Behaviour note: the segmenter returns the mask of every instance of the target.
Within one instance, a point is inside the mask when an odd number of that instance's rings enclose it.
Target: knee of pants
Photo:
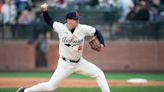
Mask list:
[[[104,72],[102,70],[98,70],[97,74],[96,72],[96,77],[104,77]]]
[[[47,91],[52,91],[56,88],[51,82],[47,82],[47,89],[48,87]]]

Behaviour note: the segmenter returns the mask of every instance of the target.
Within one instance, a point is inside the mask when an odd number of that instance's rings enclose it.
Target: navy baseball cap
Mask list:
[[[67,13],[65,17],[67,19],[73,19],[78,20],[79,18],[79,13],[77,11],[73,11],[68,13]]]

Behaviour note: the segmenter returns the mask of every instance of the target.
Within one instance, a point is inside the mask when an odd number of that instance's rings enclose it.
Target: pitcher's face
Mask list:
[[[79,23],[79,19],[67,19],[66,21],[68,22],[66,22],[68,27],[71,28],[76,28],[77,27]]]

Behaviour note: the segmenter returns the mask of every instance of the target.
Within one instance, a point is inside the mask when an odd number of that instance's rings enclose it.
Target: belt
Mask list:
[[[71,60],[67,59],[64,57],[61,58],[65,61],[67,60],[73,63],[78,63],[80,61],[80,57],[78,60]]]

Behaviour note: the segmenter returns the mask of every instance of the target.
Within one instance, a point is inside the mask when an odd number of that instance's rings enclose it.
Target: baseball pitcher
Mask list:
[[[82,56],[84,45],[85,36],[91,36],[92,38],[92,40],[88,43],[90,44],[92,49],[96,51],[101,51],[105,46],[104,40],[102,34],[98,30],[91,26],[82,24],[79,23],[79,15],[77,11],[70,12],[66,14],[65,19],[66,17],[66,22],[65,24],[55,21],[54,22],[48,14],[48,3],[47,5],[46,3],[41,5],[41,9],[43,17],[45,21],[48,25],[50,27],[58,34],[59,40],[59,57],[60,55],[58,62],[57,67],[51,78],[48,82],[42,83],[40,83],[29,88],[20,88],[16,91],[19,92],[39,92],[52,91],[56,89],[63,80],[73,73],[76,73],[89,76],[95,78],[98,84],[102,91],[103,92],[111,92],[109,88],[108,84],[104,75],[103,71],[95,65],[91,63],[82,57]]]

